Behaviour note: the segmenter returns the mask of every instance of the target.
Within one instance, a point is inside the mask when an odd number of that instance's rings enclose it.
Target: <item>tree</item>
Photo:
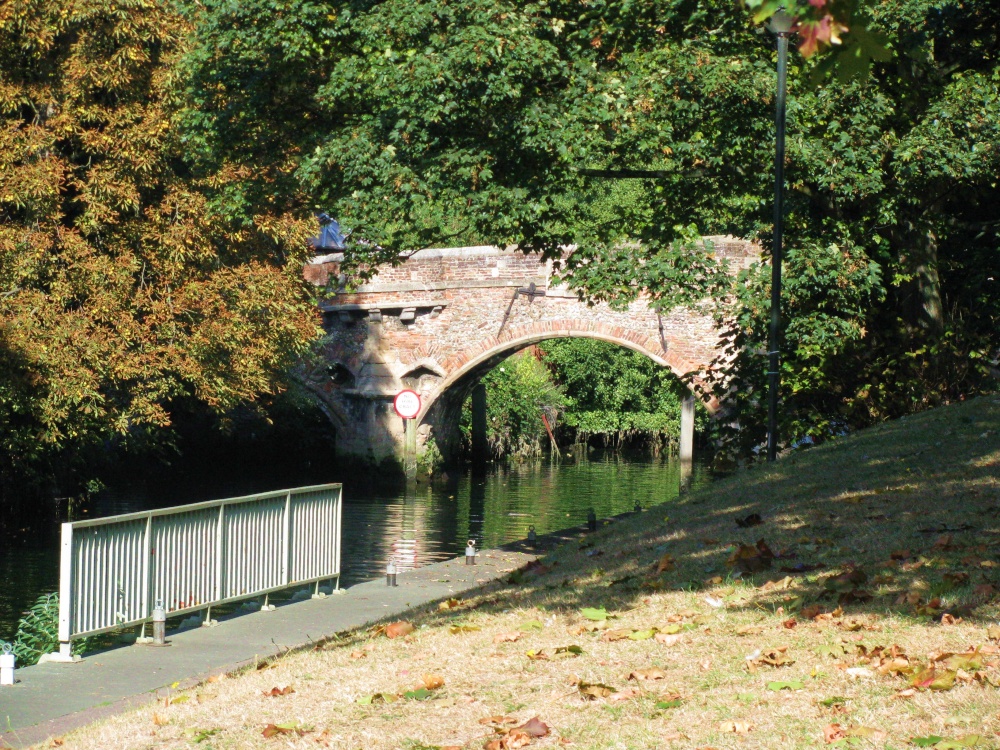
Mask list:
[[[728,278],[697,236],[722,234],[769,240],[774,80],[773,40],[729,0],[486,3],[481,0],[390,0],[369,4],[253,0],[235,5],[214,0],[206,3],[185,74],[193,117],[188,135],[206,164],[236,162],[252,173],[274,164],[288,165],[313,200],[353,230],[347,259],[359,270],[424,245],[465,243],[511,244],[556,255],[574,245],[563,275],[590,299],[623,303],[643,292],[664,309],[708,298],[733,301],[717,312],[729,330],[719,394],[730,394],[749,440],[758,437],[768,283],[762,266],[748,271],[729,297]],[[817,438],[983,388],[983,363],[996,351],[997,279],[998,38],[1000,8],[988,0],[886,0],[868,3],[843,40],[858,64],[838,84],[815,86],[830,58],[817,55],[793,60],[789,111],[787,244],[789,252],[782,436]],[[824,39],[809,24],[844,20],[845,3],[794,2],[807,52],[837,40],[834,27]],[[289,140],[255,153],[242,133],[289,133]],[[282,200],[287,187],[275,181],[260,194]],[[756,3],[762,19],[777,3]],[[874,52],[881,38],[893,57]],[[274,106],[267,99],[274,88],[283,93]]]
[[[192,30],[191,23],[165,3],[148,0],[0,0],[0,407],[0,471],[24,470],[59,449],[70,449],[107,439],[134,440],[168,426],[173,401],[193,397],[217,412],[279,392],[286,369],[317,334],[318,321],[301,278],[309,228],[292,189],[283,199],[263,200],[242,190],[246,174],[238,163],[222,163],[203,171],[188,158],[188,148],[178,131],[177,61]],[[264,183],[281,181],[280,168],[257,177]]]

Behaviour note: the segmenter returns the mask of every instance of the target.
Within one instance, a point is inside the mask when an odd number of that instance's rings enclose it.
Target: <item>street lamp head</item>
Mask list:
[[[783,8],[779,8],[771,17],[768,23],[769,30],[773,33],[779,36],[786,36],[790,34],[795,21],[795,18],[787,13]]]

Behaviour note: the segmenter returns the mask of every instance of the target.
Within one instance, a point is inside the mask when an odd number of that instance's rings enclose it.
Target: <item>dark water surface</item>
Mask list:
[[[182,465],[132,470],[106,480],[107,488],[86,501],[55,500],[27,518],[7,522],[0,534],[0,639],[12,638],[20,613],[41,594],[58,589],[59,521],[92,518],[324,482],[344,482],[342,583],[346,585],[383,575],[388,557],[395,556],[402,570],[453,557],[464,549],[467,539],[474,538],[482,549],[525,538],[532,524],[540,534],[583,523],[591,507],[600,518],[631,510],[638,501],[644,508],[677,498],[680,478],[679,463],[667,459],[591,452],[589,457],[491,467],[486,473],[458,472],[430,483],[379,485],[370,474],[319,460],[293,466],[283,460],[207,461],[188,460]],[[693,487],[708,481],[708,470],[696,464],[692,480]]]

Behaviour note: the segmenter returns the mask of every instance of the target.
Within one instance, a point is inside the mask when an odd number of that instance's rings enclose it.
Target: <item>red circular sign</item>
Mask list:
[[[394,399],[393,405],[396,412],[399,416],[405,419],[412,419],[416,417],[420,410],[421,406],[421,401],[420,397],[415,391],[407,389],[399,392]]]

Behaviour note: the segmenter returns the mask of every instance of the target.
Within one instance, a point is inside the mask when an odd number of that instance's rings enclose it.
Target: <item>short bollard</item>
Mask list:
[[[4,644],[2,654],[0,654],[0,686],[13,685],[15,681],[15,670],[16,658],[12,651],[10,644]]]
[[[587,524],[590,531],[596,531],[597,527],[597,517],[595,512],[592,508],[588,513],[587,520]]]
[[[537,543],[537,537],[535,528],[532,524],[528,529],[527,540],[528,545],[534,548]]]
[[[166,618],[164,606],[162,601],[157,601],[152,614],[152,641],[149,645],[162,647],[167,645],[165,638],[165,634]]]
[[[634,506],[634,511],[635,513],[639,513],[643,510],[641,504],[637,501]]]
[[[465,552],[466,565],[476,565],[476,555],[477,553],[475,545],[475,540],[469,539],[467,545]]]
[[[397,569],[394,560],[390,559],[387,565],[386,572],[386,585],[392,587],[397,587]]]

